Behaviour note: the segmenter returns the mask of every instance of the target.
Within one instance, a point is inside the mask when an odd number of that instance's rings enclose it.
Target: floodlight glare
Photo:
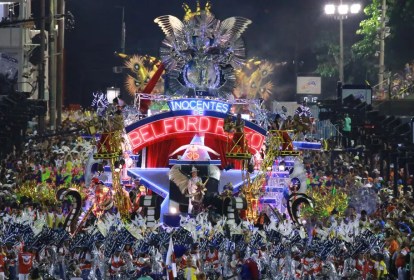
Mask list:
[[[342,4],[338,6],[338,12],[340,15],[344,15],[348,14],[349,8],[349,6],[345,4]]]
[[[352,14],[356,14],[360,12],[361,8],[361,4],[357,3],[356,4],[352,4],[350,7],[350,11]]]
[[[171,214],[175,214],[178,213],[178,209],[175,207],[171,206],[170,209],[169,208]]]
[[[331,4],[327,4],[326,6],[325,4],[325,14],[329,15],[333,15],[335,12],[335,5]]]

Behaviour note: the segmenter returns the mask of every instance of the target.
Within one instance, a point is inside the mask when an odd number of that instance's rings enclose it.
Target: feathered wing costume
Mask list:
[[[182,194],[184,194],[188,187],[190,179],[184,174],[181,172],[180,165],[174,165],[171,169],[169,173],[169,179],[177,185],[177,186],[180,190]],[[220,180],[221,173],[219,168],[216,166],[211,165],[210,167],[209,165],[209,172],[208,176],[209,178],[213,178],[217,180]]]
[[[169,173],[169,179],[177,185],[177,186],[180,190],[182,194],[184,194],[188,187],[189,183],[189,179],[186,175],[182,173],[180,169],[180,165],[174,165],[171,169]]]

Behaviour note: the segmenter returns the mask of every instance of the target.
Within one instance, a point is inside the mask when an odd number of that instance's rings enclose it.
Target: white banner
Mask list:
[[[297,77],[297,94],[321,94],[321,77]]]

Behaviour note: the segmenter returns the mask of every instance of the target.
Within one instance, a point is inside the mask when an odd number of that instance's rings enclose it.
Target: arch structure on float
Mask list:
[[[189,110],[187,111],[170,111],[151,116],[138,121],[130,125],[125,128],[127,136],[132,148],[135,153],[150,145],[171,139],[175,139],[183,137],[191,137],[195,134],[203,135],[207,138],[211,137],[217,140],[228,141],[228,134],[223,130],[224,120],[228,115],[224,113],[212,111],[204,111],[201,115]],[[250,121],[245,120],[245,125],[244,130],[248,145],[250,150],[253,154],[261,149],[266,136],[267,131]]]

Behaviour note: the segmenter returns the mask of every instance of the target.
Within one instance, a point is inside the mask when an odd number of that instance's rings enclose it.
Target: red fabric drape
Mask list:
[[[164,167],[168,167],[169,155],[173,152],[178,148],[182,146],[190,143],[193,137],[191,136],[186,136],[153,144],[147,147],[147,168]],[[232,163],[235,169],[241,169],[241,161],[239,160],[230,159],[226,158],[227,145],[226,141],[213,136],[205,136],[205,146],[209,147],[221,155],[218,157],[212,154],[210,156],[212,160],[219,159],[221,160],[221,168],[225,168],[228,164]],[[182,151],[173,157],[175,158],[179,155],[183,155],[184,151]]]
[[[232,141],[229,142],[229,147],[227,146],[227,142],[222,140],[215,137],[206,137],[205,144],[207,146],[211,148],[220,154],[221,166],[221,168],[225,168],[228,164],[233,164],[235,170],[236,169],[240,169],[241,165],[241,161],[236,160],[227,158],[226,155],[227,150],[233,145]]]
[[[147,147],[147,159],[146,163],[148,168],[163,167],[168,167],[169,155],[181,146],[190,143],[192,137],[181,137],[183,138],[178,138],[164,141],[153,144]],[[182,152],[178,154],[182,154]]]

